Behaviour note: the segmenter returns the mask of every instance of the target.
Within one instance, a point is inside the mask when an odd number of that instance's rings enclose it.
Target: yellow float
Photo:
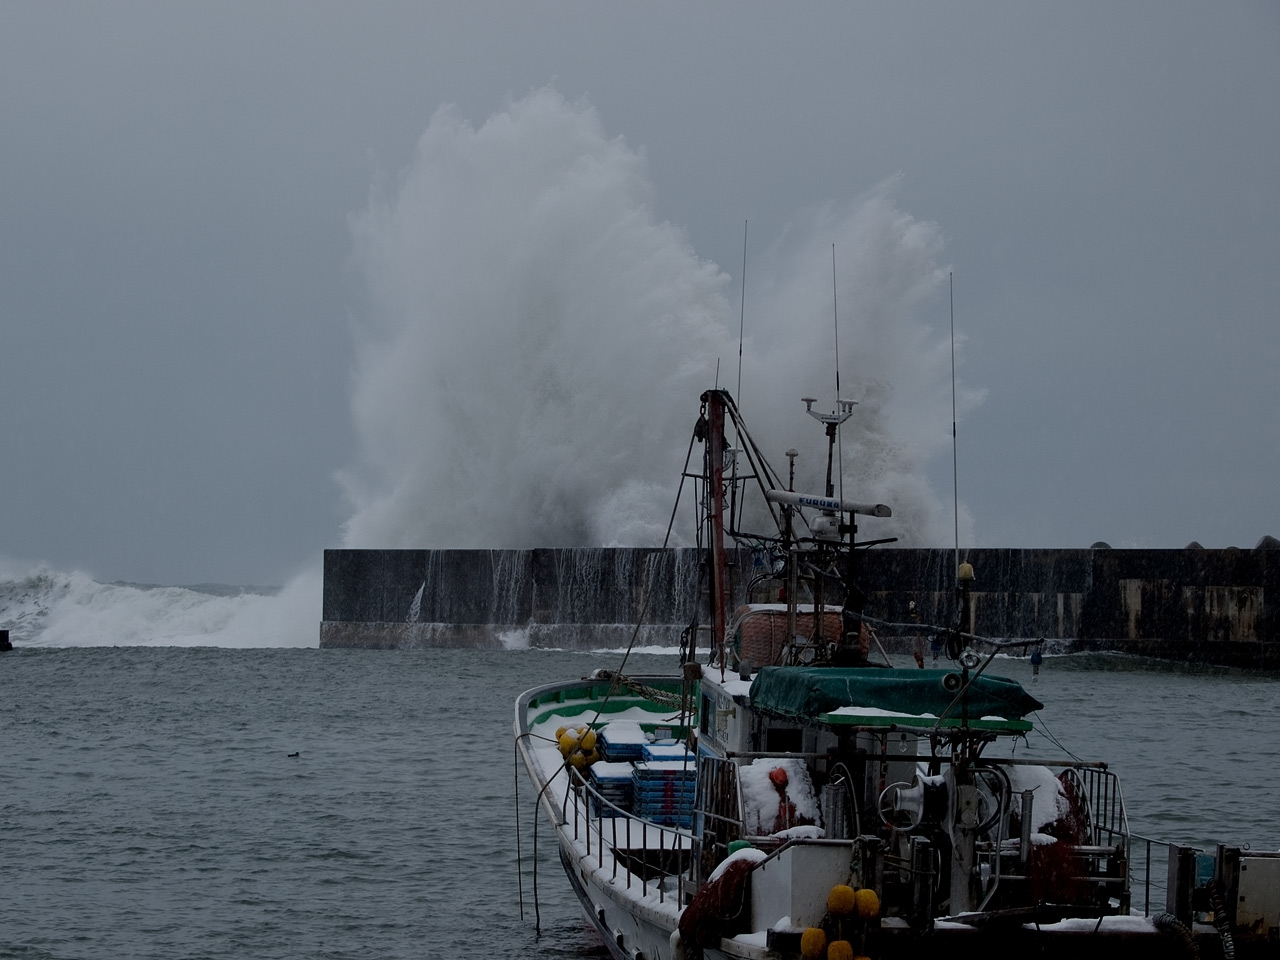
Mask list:
[[[827,940],[825,931],[818,927],[807,927],[801,937],[801,953],[805,960],[820,960],[826,954]]]
[[[870,918],[878,916],[880,909],[879,899],[874,890],[864,888],[856,891],[855,898],[855,908],[859,917]]]
[[[843,917],[852,914],[855,910],[857,901],[856,894],[852,887],[843,884],[839,884],[832,887],[827,899],[827,908],[829,913],[836,917]]]

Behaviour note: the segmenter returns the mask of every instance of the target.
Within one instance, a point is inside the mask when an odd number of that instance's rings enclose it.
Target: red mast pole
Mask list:
[[[709,406],[706,451],[706,476],[709,486],[710,520],[710,546],[712,557],[711,592],[712,639],[722,670],[725,666],[725,637],[727,622],[726,607],[728,591],[727,586],[728,579],[724,538],[724,452],[727,446],[725,439],[725,405],[723,391],[713,390],[705,394]]]

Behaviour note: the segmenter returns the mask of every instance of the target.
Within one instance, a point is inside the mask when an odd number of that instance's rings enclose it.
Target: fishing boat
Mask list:
[[[1104,762],[1041,760],[1000,748],[1029,734],[1039,702],[1018,683],[988,670],[999,652],[1038,656],[1035,643],[980,638],[969,632],[971,568],[957,562],[955,617],[950,624],[894,623],[858,586],[860,570],[891,537],[858,539],[860,518],[892,519],[890,506],[842,499],[833,480],[837,432],[855,405],[841,399],[830,413],[805,406],[827,435],[826,490],[816,495],[794,490],[794,450],[786,482],[768,463],[726,390],[704,392],[683,477],[693,485],[704,566],[677,672],[666,676],[628,675],[626,666],[528,690],[515,702],[515,739],[541,809],[552,826],[566,877],[611,955],[619,960],[819,960],[953,956],[1235,957],[1280,955],[1280,856],[1223,845],[1212,851],[1157,844],[1131,835],[1118,776]],[[881,642],[899,631],[927,637],[942,667],[896,666]],[[700,444],[701,469],[689,466]]]

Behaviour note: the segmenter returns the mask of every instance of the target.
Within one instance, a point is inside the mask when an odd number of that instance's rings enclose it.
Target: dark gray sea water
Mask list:
[[[557,864],[547,827],[541,823],[538,885],[541,935],[535,933],[531,857],[535,808],[514,761],[511,726],[515,694],[535,684],[618,663],[616,653],[428,651],[394,652],[303,649],[74,648],[17,650],[0,658],[0,957],[41,958],[531,958],[605,956],[589,933]],[[1250,841],[1255,849],[1280,849],[1280,680],[1272,676],[1196,671],[1114,657],[1048,659],[1033,693],[1048,705],[1039,718],[1052,735],[1083,758],[1108,760],[1120,774],[1134,832],[1195,843]],[[671,669],[675,656],[633,656],[628,671]],[[1027,756],[1059,756],[1056,745],[1037,735],[1018,749]],[[1025,661],[1002,661],[992,671],[1031,681]],[[517,792],[525,869],[517,872]]]

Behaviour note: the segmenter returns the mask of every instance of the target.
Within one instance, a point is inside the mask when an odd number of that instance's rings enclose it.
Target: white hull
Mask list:
[[[540,805],[554,827],[561,861],[585,912],[613,956],[622,960],[683,960],[673,941],[679,918],[678,878],[672,876],[645,878],[643,870],[633,872],[614,851],[645,852],[655,858],[687,855],[691,840],[688,830],[660,826],[632,817],[592,816],[587,801],[576,791],[569,789],[569,773],[556,747],[531,732],[521,703],[517,705],[516,727],[520,755],[541,798]]]
[[[619,890],[605,878],[601,869],[585,856],[574,859],[573,845],[561,839],[561,858],[567,875],[582,904],[586,915],[613,956],[619,960],[639,960],[643,958],[674,959],[678,948],[672,944],[678,917],[649,909],[635,898]]]
[[[1220,846],[1217,857],[1178,847],[1170,858],[1170,913],[1130,917],[1133,844],[1117,776],[1102,763],[983,754],[999,738],[1025,737],[1041,704],[1015,681],[985,672],[1000,650],[1025,652],[1027,642],[978,638],[959,629],[971,621],[972,567],[958,562],[956,617],[950,627],[874,618],[858,581],[861,548],[887,540],[854,541],[856,515],[891,516],[888,507],[832,499],[836,430],[853,406],[842,399],[839,413],[807,412],[827,427],[828,481],[825,498],[796,493],[764,459],[726,391],[704,392],[692,440],[704,443],[702,474],[691,473],[707,543],[707,574],[697,585],[706,600],[686,634],[695,650],[701,613],[709,615],[711,658],[682,657],[677,677],[623,677],[606,671],[529,691],[516,701],[516,742],[556,834],[563,866],[592,923],[617,960],[687,960],[686,953],[716,960],[789,960],[823,955],[908,960],[934,955],[1038,956],[1055,960],[1159,960],[1205,948],[1206,956],[1275,957],[1280,856]],[[933,670],[896,667],[871,656],[877,628],[933,636],[953,666]],[[733,532],[738,502],[754,486],[763,495],[776,528],[760,539]],[[755,552],[746,583],[735,585],[725,549],[728,537],[750,541]]]

